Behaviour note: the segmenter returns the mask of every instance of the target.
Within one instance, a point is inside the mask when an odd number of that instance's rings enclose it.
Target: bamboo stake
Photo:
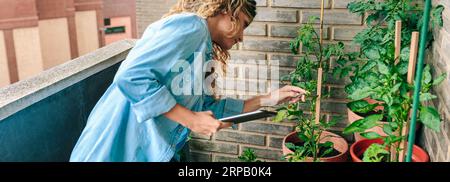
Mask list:
[[[319,60],[318,78],[317,79],[317,96],[316,100],[315,117],[315,122],[317,125],[320,121],[320,119],[321,97],[322,93],[321,88],[322,90],[322,86],[323,76],[322,78],[323,73],[322,64],[322,60]],[[322,0],[321,7],[320,27],[320,44],[323,45],[323,30],[324,12],[324,8],[325,0]]]
[[[400,62],[401,46],[401,39],[402,27],[402,23],[399,19],[399,21],[396,21],[396,23],[395,28],[396,26],[395,33],[395,64],[398,64],[399,60]]]
[[[414,79],[415,75],[415,71],[417,58],[418,47],[419,39],[419,32],[416,31],[412,33],[411,47],[410,50],[410,60],[408,68],[407,82],[410,84],[413,84]],[[410,94],[412,94],[411,92]]]
[[[395,43],[394,41],[395,47],[395,65],[397,65],[398,64],[400,60],[401,48],[401,39],[402,23],[399,19],[395,24]],[[395,159],[397,157],[397,153],[396,149],[399,144],[398,141],[391,146],[390,151],[391,156],[391,160]],[[402,133],[400,132],[396,132],[397,135],[399,135]]]
[[[416,65],[418,48],[419,38],[419,32],[413,32],[412,35],[411,45],[410,49],[410,53],[409,64],[408,69],[407,82],[412,85],[414,80]],[[407,140],[405,138],[400,144],[400,149],[399,162],[403,162],[405,160],[406,148],[406,144]],[[406,122],[403,128],[402,129],[402,135],[400,136],[406,136],[408,135],[409,127],[410,122]],[[412,93],[410,91],[409,96],[412,96]],[[411,111],[410,114],[411,116]]]
[[[320,121],[320,116],[321,110],[320,112],[321,104],[321,97],[322,93],[321,89],[322,87],[322,83],[321,83],[323,79],[322,77],[323,73],[323,69],[321,68],[319,68],[318,71],[317,94],[316,102],[316,106],[315,113],[315,121],[317,125]]]

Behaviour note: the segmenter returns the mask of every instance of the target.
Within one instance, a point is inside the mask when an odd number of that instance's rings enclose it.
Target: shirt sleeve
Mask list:
[[[200,18],[194,15],[187,16],[185,15],[175,15],[164,20],[153,32],[146,32],[143,37],[136,45],[130,53],[115,77],[115,81],[119,89],[123,94],[131,103],[132,111],[136,115],[138,122],[142,122],[170,111],[177,103],[174,97],[163,82],[164,78],[178,61],[187,60],[206,39],[209,32]]]
[[[243,100],[234,99],[230,98],[220,99],[222,100],[217,100],[211,96],[204,95],[204,102],[203,109],[204,111],[208,111],[208,110],[212,111],[217,119],[218,119],[235,115],[240,114],[243,112],[244,102]]]

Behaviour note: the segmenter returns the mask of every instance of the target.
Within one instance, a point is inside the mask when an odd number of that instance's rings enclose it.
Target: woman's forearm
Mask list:
[[[192,121],[191,117],[192,118],[194,118],[194,113],[188,109],[178,104],[176,104],[170,111],[164,114],[164,116],[173,121],[177,122],[186,127],[190,126]]]
[[[178,104],[169,111],[163,115],[173,121],[179,123],[185,127],[190,129],[192,132],[204,135],[210,136],[220,130],[220,129],[230,127],[232,123],[223,123],[214,118],[214,114],[210,111],[200,112],[194,112]]]
[[[190,126],[192,123],[192,119],[190,119],[195,117],[195,113],[184,107],[178,104],[176,104],[170,111],[164,114],[164,116],[173,121],[177,122],[186,127]],[[255,111],[262,107],[261,102],[261,100],[266,97],[264,96],[256,96],[256,97],[249,99],[244,102],[244,106],[243,111],[244,113],[249,112]]]
[[[261,108],[262,107],[261,100],[267,96],[257,96],[255,97],[254,97],[245,101],[244,103],[244,107],[243,111],[244,113],[249,112],[255,111]]]

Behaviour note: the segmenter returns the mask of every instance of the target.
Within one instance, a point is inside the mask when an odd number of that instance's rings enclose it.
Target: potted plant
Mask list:
[[[301,52],[300,45],[302,45],[304,53],[298,60],[295,70],[281,79],[284,80],[295,86],[301,87],[307,91],[307,98],[305,103],[291,103],[278,109],[278,113],[273,121],[279,122],[285,119],[296,121],[297,125],[295,131],[286,136],[283,141],[283,153],[288,161],[336,161],[340,162],[347,161],[348,155],[347,156],[348,145],[345,139],[333,133],[325,131],[336,124],[336,119],[326,122],[325,117],[316,118],[316,104],[318,90],[323,88],[317,88],[317,70],[322,67],[324,74],[324,81],[327,77],[326,74],[329,70],[329,64],[332,56],[340,57],[344,56],[344,43],[329,44],[325,46],[319,41],[320,37],[313,26],[313,24],[318,18],[313,16],[309,21],[298,30],[298,35],[291,43],[291,49],[294,54]],[[320,98],[325,98],[330,95],[326,93]],[[304,108],[307,112],[303,112]],[[319,122],[315,122],[317,118]]]
[[[407,45],[411,42],[411,32],[419,30],[422,25],[422,20],[423,6],[411,0],[386,0],[382,1],[366,0],[357,0],[350,3],[348,7],[350,12],[362,15],[367,15],[365,20],[367,28],[362,31],[355,36],[354,42],[361,46],[360,52],[354,53],[352,59],[345,59],[337,61],[337,65],[333,71],[335,77],[345,77],[351,73],[350,79],[351,83],[345,86],[345,90],[349,97],[350,101],[347,105],[349,124],[357,121],[377,112],[383,111],[383,102],[378,101],[370,97],[370,93],[364,89],[370,87],[375,87],[376,81],[379,79],[377,70],[372,68],[378,67],[378,60],[395,60],[399,64],[398,68],[404,72],[407,70],[409,49]],[[400,47],[404,47],[399,54],[394,52],[394,47],[395,21],[402,20],[403,25],[401,29],[401,43]],[[442,26],[443,22],[442,17],[443,6],[439,5],[432,9],[432,27],[437,26]],[[383,132],[381,127],[373,127],[371,131],[383,136],[388,135]],[[354,137],[356,141],[363,139],[357,131]],[[396,53],[401,55],[398,58],[394,57]],[[428,44],[433,40],[430,37]],[[391,64],[385,64],[390,68]],[[433,34],[430,30],[429,34]]]
[[[399,71],[398,66],[391,65],[391,69],[382,66],[377,68],[380,73],[379,78],[374,87],[365,88],[366,91],[370,93],[370,97],[383,102],[383,109],[381,113],[372,114],[349,125],[344,131],[344,133],[363,132],[361,135],[369,139],[383,139],[382,143],[378,140],[360,140],[355,143],[352,149],[364,150],[367,149],[367,155],[373,156],[377,156],[381,159],[387,161],[399,161],[400,145],[397,144],[407,138],[403,136],[401,131],[408,121],[411,108],[412,108],[412,98],[409,93],[413,88],[406,80],[405,76]],[[437,97],[430,92],[431,87],[439,85],[446,77],[446,74],[441,75],[435,79],[432,79],[430,67],[427,65],[424,70],[423,86],[420,97],[421,101],[428,101]],[[440,131],[440,115],[434,107],[422,105],[420,109],[419,117],[421,122],[427,127],[435,131]],[[381,127],[387,136],[383,137],[377,133],[367,130],[377,126]],[[361,151],[351,151],[352,158],[355,160],[360,157]],[[413,156],[424,152],[417,145],[413,151]],[[374,143],[367,148],[360,146],[365,143]],[[426,161],[427,157],[422,159],[415,157],[416,161]],[[386,116],[386,123],[378,122]],[[366,161],[373,161],[368,159],[377,158],[375,157],[365,157]],[[385,68],[388,70],[379,71]],[[391,155],[393,151],[396,155]],[[368,105],[371,109],[373,106]],[[422,153],[420,156],[424,156]]]
[[[389,149],[386,145],[386,142],[381,138],[376,139],[363,139],[353,144],[350,149],[350,153],[353,162],[388,162],[390,154]],[[429,157],[427,153],[423,149],[416,145],[413,145],[412,160],[414,162],[429,162]]]

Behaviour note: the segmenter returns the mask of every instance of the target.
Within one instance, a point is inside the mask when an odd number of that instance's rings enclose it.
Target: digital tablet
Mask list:
[[[254,120],[261,119],[277,115],[277,112],[270,111],[264,110],[259,110],[257,111],[245,113],[238,115],[228,117],[220,119],[219,120],[219,121],[226,122],[231,122],[236,124]]]

